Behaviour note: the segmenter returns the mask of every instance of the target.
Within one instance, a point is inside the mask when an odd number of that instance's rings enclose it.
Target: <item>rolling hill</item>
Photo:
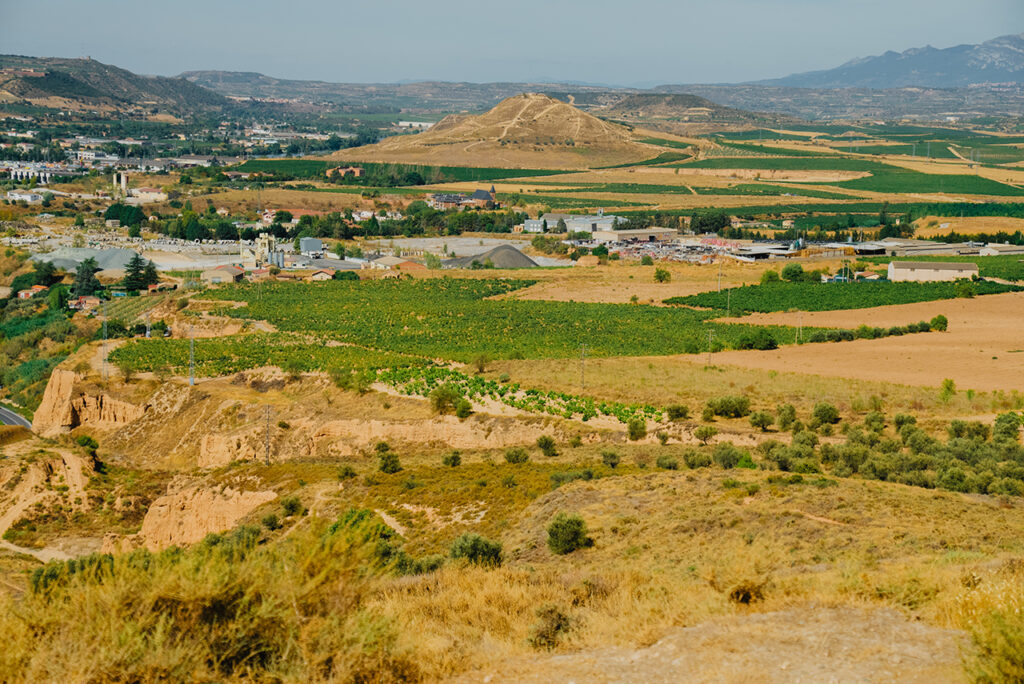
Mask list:
[[[185,116],[224,109],[232,104],[226,97],[181,78],[139,75],[124,69],[89,59],[42,58],[5,55],[0,57],[0,101],[25,102],[37,106],[81,109],[118,110],[136,108]]]
[[[910,86],[948,88],[997,83],[1024,83],[1024,34],[1003,36],[975,45],[960,45],[944,49],[937,49],[930,46],[910,49],[900,53],[892,51],[876,56],[856,59],[833,69],[794,74],[783,78],[762,81],[758,84],[804,88],[896,88]]]
[[[377,144],[343,151],[331,156],[336,159],[412,163],[501,166],[513,168],[575,168],[640,161],[657,155],[657,148],[637,142],[629,128],[602,120],[571,105],[541,94],[531,93],[508,98],[486,113],[479,115],[450,115],[425,132],[414,135],[391,137]]]

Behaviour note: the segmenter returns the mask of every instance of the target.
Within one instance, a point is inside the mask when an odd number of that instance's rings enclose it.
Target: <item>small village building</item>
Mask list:
[[[244,275],[243,269],[233,266],[221,266],[211,269],[204,270],[201,274],[200,278],[204,284],[210,285],[240,281]]]
[[[435,193],[428,196],[428,205],[435,210],[443,211],[453,209],[458,209],[466,199],[466,196],[461,194],[441,193]]]
[[[129,196],[140,203],[144,203],[163,202],[168,200],[168,194],[157,188],[144,187],[140,188],[135,188],[129,191]]]
[[[369,268],[379,270],[405,271],[426,270],[426,266],[420,263],[399,257],[391,256],[386,256],[374,260],[368,263]]]
[[[325,175],[329,178],[336,176],[342,178],[349,177],[356,178],[360,178],[364,176],[365,172],[362,167],[352,166],[343,167],[339,166],[327,170]]]
[[[333,279],[335,273],[334,269],[322,269],[315,271],[309,276],[309,280],[315,282],[319,282],[331,280]]]
[[[906,262],[892,261],[888,267],[888,280],[895,282],[947,282],[977,277],[979,272],[977,264],[968,262],[963,263],[945,262]]]
[[[28,299],[40,293],[45,292],[49,289],[48,287],[39,285],[34,285],[29,288],[19,291],[17,295],[19,299]]]

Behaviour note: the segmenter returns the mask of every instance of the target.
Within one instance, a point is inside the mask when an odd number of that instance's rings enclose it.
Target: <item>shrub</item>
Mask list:
[[[676,457],[667,454],[663,454],[658,456],[656,463],[659,468],[670,470],[677,470],[679,465]]]
[[[897,431],[901,432],[904,426],[916,424],[917,420],[915,416],[900,413],[902,414],[896,414],[893,418],[893,423]]]
[[[939,314],[931,319],[928,326],[933,330],[938,331],[946,331],[948,326],[948,319],[943,315]]]
[[[455,411],[462,396],[457,387],[451,384],[446,383],[437,387],[430,392],[429,398],[433,409],[440,414],[450,413]]]
[[[634,417],[629,419],[627,426],[627,433],[629,440],[636,441],[645,437],[647,433],[646,422],[642,417]]]
[[[940,390],[939,398],[944,402],[947,402],[955,396],[956,392],[955,382],[951,379],[948,378],[943,380]]]
[[[790,404],[782,404],[776,408],[778,427],[779,425],[780,430],[788,430],[796,420],[796,412],[795,407]]]
[[[976,288],[972,282],[964,280],[956,282],[954,286],[954,293],[957,298],[974,298],[977,292]]]
[[[304,510],[298,497],[293,496],[284,498],[281,503],[284,514],[288,517],[301,513]]]
[[[551,436],[543,435],[538,438],[536,443],[545,457],[552,458],[558,456],[555,440]]]
[[[677,404],[666,407],[666,413],[669,420],[676,421],[685,419],[689,417],[689,411],[687,406]]]
[[[684,452],[683,459],[687,466],[692,469],[707,467],[711,465],[711,457],[705,452],[695,449],[690,449]]]
[[[493,567],[501,565],[502,561],[502,546],[500,542],[490,540],[478,534],[468,533],[460,536],[451,544],[450,555],[452,559],[465,559],[470,562],[479,565]]]
[[[449,467],[458,467],[461,463],[461,456],[460,452],[456,450],[452,450],[442,457],[442,465]]]
[[[804,276],[804,269],[799,263],[789,263],[784,266],[781,273],[781,278],[786,281],[795,282],[802,280]]]
[[[603,464],[613,469],[617,467],[621,461],[621,456],[617,451],[610,449],[606,449],[601,451],[601,455]]]
[[[737,341],[736,345],[736,349],[743,350],[770,350],[778,348],[778,343],[774,336],[766,329],[761,328],[756,330],[744,332]]]
[[[885,427],[885,418],[883,414],[877,411],[872,411],[865,416],[864,423],[868,429],[876,433],[880,433],[884,431]]]
[[[725,396],[714,399],[708,401],[707,406],[713,411],[714,415],[732,418],[740,418],[750,414],[750,402],[748,398],[744,396]]]
[[[671,279],[671,275],[667,269],[661,268],[656,268],[654,275],[654,280],[658,283],[668,283]]]
[[[655,265],[652,257],[648,255],[644,255],[641,259],[641,265],[650,266]]]
[[[763,432],[767,431],[770,426],[774,424],[775,420],[774,416],[769,411],[759,411],[750,415],[749,419],[751,426],[759,429]]]
[[[261,523],[267,530],[272,531],[279,529],[281,525],[278,518],[275,514],[272,513],[267,515],[262,518]]]
[[[971,638],[975,647],[973,657],[967,664],[967,669],[972,681],[987,683],[1024,681],[1024,617],[1019,610],[1015,610],[1009,607],[1013,602],[1008,596],[1004,606],[981,614],[971,630]]]
[[[538,622],[532,627],[530,636],[528,640],[531,646],[538,649],[551,650],[556,646],[561,635],[569,630],[571,626],[571,619],[556,606],[547,605],[537,610]]]
[[[348,465],[343,465],[338,471],[337,476],[339,480],[351,479],[357,475],[356,471],[352,466]]]
[[[504,454],[505,461],[510,464],[520,464],[525,463],[529,460],[529,456],[527,450],[521,447],[513,447],[506,450]]]
[[[486,367],[490,360],[486,354],[481,354],[474,358],[473,363],[476,368],[478,374],[482,374],[486,371]]]
[[[663,446],[667,444],[669,440],[669,434],[660,430],[656,435],[659,442]]]
[[[456,402],[455,415],[460,419],[464,419],[471,415],[473,412],[471,403],[465,398],[461,398]]]
[[[1021,419],[1016,413],[1004,413],[997,416],[993,429],[993,438],[999,440],[1009,440],[1015,442],[1019,441],[1019,435],[1021,423]]]
[[[706,405],[702,410],[701,418],[705,422],[710,422],[714,420],[715,414],[714,409],[710,405]]]
[[[593,542],[587,535],[587,528],[583,519],[577,515],[568,515],[559,512],[547,528],[548,536],[547,545],[552,552],[559,555],[565,555],[581,548],[592,546]]]
[[[767,285],[767,284],[780,282],[780,276],[778,272],[774,270],[767,270],[762,273],[760,281],[762,285]]]
[[[814,420],[821,424],[835,424],[839,422],[840,418],[838,410],[834,405],[826,402],[819,402],[814,407],[812,414]]]
[[[379,470],[384,473],[391,474],[399,472],[403,469],[401,465],[398,455],[392,452],[385,452],[380,455],[379,464]]]
[[[714,437],[718,432],[717,427],[705,425],[706,426],[700,426],[694,430],[694,435],[701,443],[706,445],[710,439]]]
[[[712,453],[712,459],[716,464],[725,469],[730,469],[736,467],[740,462],[745,453],[729,442],[722,442],[716,445]]]

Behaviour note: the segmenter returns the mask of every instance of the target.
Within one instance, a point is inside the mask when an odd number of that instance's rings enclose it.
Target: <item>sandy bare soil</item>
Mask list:
[[[910,621],[891,609],[830,608],[810,606],[777,612],[715,619],[692,627],[677,629],[653,645],[643,649],[614,648],[572,654],[524,658],[502,664],[498,672],[474,673],[457,679],[461,682],[785,682],[953,682],[966,680],[960,665],[959,648],[964,639],[963,632],[932,627]]]
[[[950,326],[946,333],[928,333],[842,343],[789,346],[773,351],[729,351],[715,355],[715,363],[752,368],[787,370],[824,376],[864,379],[911,385],[939,386],[945,378],[952,378],[960,389],[993,390],[1021,390],[1024,378],[1024,292],[981,297],[833,312],[757,314],[740,319],[745,322],[796,325],[802,319],[803,325],[854,328],[862,324],[886,327],[930,319],[939,313],[948,317]]]
[[[945,235],[952,231],[968,234],[991,234],[1002,231],[1010,233],[1018,231],[1024,231],[1024,219],[1005,217],[926,217],[916,223],[917,227],[915,234],[916,238],[928,239],[938,235]],[[936,225],[927,225],[934,221]]]

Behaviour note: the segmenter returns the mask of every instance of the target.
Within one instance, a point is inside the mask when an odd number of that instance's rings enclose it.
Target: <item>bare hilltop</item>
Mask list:
[[[577,168],[633,162],[656,156],[657,148],[638,142],[629,128],[602,120],[571,105],[542,94],[527,93],[505,99],[491,110],[481,115],[449,115],[429,130],[415,135],[391,137],[377,144],[340,152],[334,155],[334,159],[370,161],[467,165],[520,168],[542,165],[546,167]]]

